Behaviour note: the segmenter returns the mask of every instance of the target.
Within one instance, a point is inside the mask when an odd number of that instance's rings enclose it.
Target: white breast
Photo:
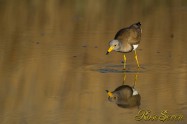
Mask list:
[[[133,96],[136,95],[140,94],[138,92],[138,91],[133,88]]]
[[[138,46],[139,45],[133,45],[133,50],[136,50]]]

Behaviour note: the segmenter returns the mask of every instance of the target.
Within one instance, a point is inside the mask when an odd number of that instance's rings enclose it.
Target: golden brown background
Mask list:
[[[111,68],[119,70],[123,68],[121,61],[123,58],[123,54],[113,52],[107,56],[105,54],[108,47],[108,41],[111,41],[118,29],[139,21],[141,22],[143,31],[141,44],[138,49],[139,60],[142,67],[138,75],[136,87],[142,97],[140,109],[147,109],[152,110],[153,114],[158,114],[163,110],[167,110],[172,114],[184,114],[184,120],[179,122],[165,122],[166,124],[175,123],[186,124],[187,110],[187,53],[187,1],[185,0],[77,0],[0,0],[0,102],[0,124],[137,124],[146,122],[139,122],[134,119],[139,110],[137,108],[123,109],[108,101],[105,89],[113,90],[122,84],[124,74],[117,71],[112,71],[108,68]],[[132,52],[127,55],[128,70],[135,70],[136,64]],[[132,85],[134,76],[134,71],[130,71],[126,73],[126,84]],[[145,123],[162,123],[157,121]]]

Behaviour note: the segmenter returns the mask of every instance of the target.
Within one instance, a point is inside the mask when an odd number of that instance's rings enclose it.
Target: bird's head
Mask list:
[[[115,102],[116,101],[118,97],[117,98],[116,94],[113,93],[107,90],[106,91],[108,96],[108,100],[111,102]]]
[[[106,55],[110,53],[110,52],[114,50],[117,51],[120,47],[120,42],[117,40],[113,40],[109,42],[110,47],[109,48],[106,54]]]

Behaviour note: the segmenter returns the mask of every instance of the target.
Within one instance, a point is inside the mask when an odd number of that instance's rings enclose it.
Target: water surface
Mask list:
[[[165,123],[178,123],[183,124],[187,123],[187,99],[186,95],[187,79],[187,59],[186,55],[187,43],[186,33],[187,21],[187,3],[183,0],[159,1],[134,1],[122,0],[114,1],[110,0],[104,1],[97,0],[87,1],[62,1],[58,0],[36,1],[26,1],[22,0],[14,1],[8,1],[2,0],[0,3],[0,68],[0,124],[87,124],[128,123],[132,124],[145,123],[144,121],[139,122],[134,119],[140,109],[149,110],[157,114],[164,110],[168,110],[170,114],[184,114],[184,120],[177,122],[170,121]],[[123,58],[123,54],[113,52],[107,56],[105,54],[108,47],[108,43],[119,29],[138,21],[141,21],[143,31],[141,43],[137,51],[141,68],[137,71],[133,53],[127,54],[127,71],[122,70],[123,66],[121,62]],[[137,74],[136,88],[139,92],[141,96],[141,104],[139,108],[121,108],[114,104],[108,101],[105,89],[112,91],[123,84],[132,86],[134,81],[134,74]],[[157,121],[146,123],[162,123]],[[126,75],[126,79],[124,82],[124,75]]]

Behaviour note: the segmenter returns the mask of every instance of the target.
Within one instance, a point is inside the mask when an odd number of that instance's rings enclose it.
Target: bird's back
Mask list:
[[[132,96],[133,92],[133,91],[132,87],[131,87],[127,85],[123,85],[119,87],[114,90],[114,93],[118,94],[118,95],[120,98],[125,100],[125,101],[130,97]]]
[[[130,26],[119,30],[116,34],[114,38],[115,39],[121,41],[123,43],[128,43],[132,45],[138,44],[140,43],[141,35],[141,23],[139,22],[134,24],[133,24]]]

